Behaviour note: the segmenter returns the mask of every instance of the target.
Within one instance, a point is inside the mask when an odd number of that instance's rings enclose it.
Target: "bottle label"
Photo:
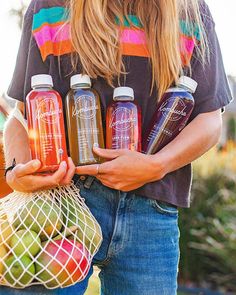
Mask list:
[[[56,123],[59,117],[62,113],[62,109],[58,108],[58,105],[55,104],[54,99],[50,98],[45,98],[38,104],[36,112],[36,118],[37,120],[41,120],[46,123],[51,124],[52,124]]]
[[[132,111],[127,108],[123,107],[118,107],[120,108],[115,109],[113,113],[112,114],[109,124],[110,129],[111,128],[113,128],[117,131],[126,131],[132,128],[137,121],[137,117],[132,114]]]
[[[96,116],[96,112],[99,108],[99,107],[96,103],[95,99],[92,97],[88,95],[81,95],[83,96],[79,96],[76,100],[75,105],[72,110],[72,115],[73,117],[77,117],[78,116],[79,118],[87,120],[90,119],[94,118]]]
[[[172,97],[170,98],[163,102],[164,103],[160,106],[159,111],[161,111],[163,116],[166,117],[168,117],[168,120],[173,121],[173,122],[182,119],[182,117],[186,117],[187,115],[186,110],[187,106],[183,100],[179,97],[176,97],[172,98]]]
[[[168,137],[171,137],[173,135],[173,131],[167,128],[161,127],[163,126],[158,126],[156,123],[153,127],[153,128],[149,135],[148,134],[147,142],[149,142],[156,138],[157,138],[158,134],[162,133],[160,134],[164,135]]]

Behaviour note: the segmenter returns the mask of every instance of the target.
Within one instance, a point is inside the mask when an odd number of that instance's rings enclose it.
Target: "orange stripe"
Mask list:
[[[150,54],[148,48],[142,44],[140,45],[134,44],[125,43],[121,44],[121,49],[122,55],[134,56],[145,57],[150,57]]]
[[[182,53],[181,54],[181,58],[183,67],[184,66],[190,66],[190,63],[192,58],[192,54]]]
[[[43,61],[45,61],[47,57],[48,56],[52,54],[55,56],[60,56],[66,54],[68,54],[74,51],[70,40],[65,40],[67,41],[63,41],[56,43],[54,43],[51,41],[46,42],[43,46],[40,47],[40,51],[42,56]]]
[[[33,33],[36,33],[41,30],[44,26],[48,26],[53,27],[63,25],[67,22],[63,21],[62,22],[58,22],[53,24],[51,24],[47,22],[43,23],[42,26],[41,26],[35,30],[33,30]]]
[[[70,40],[65,40],[67,41],[63,41],[56,43],[54,43],[51,41],[46,42],[44,45],[40,47],[40,51],[43,59],[44,62],[48,56],[52,54],[56,56],[60,56],[66,54],[68,54],[74,51],[73,47]],[[139,45],[131,44],[125,43],[127,44],[121,44],[122,49],[122,54],[125,55],[133,56],[146,57],[150,57],[149,51],[148,51],[147,47],[143,45]]]
[[[46,42],[43,46],[40,47],[40,51],[42,56],[43,61],[45,61],[47,57],[48,56],[52,54],[52,55],[59,56],[73,52],[74,50],[70,40],[65,40],[67,41],[62,41],[58,43],[54,43],[51,41]],[[145,57],[149,58],[150,54],[146,46],[142,45],[129,44],[127,43],[125,44],[121,44],[122,55],[134,56]],[[183,65],[189,65],[192,56],[191,54],[183,53],[182,51],[181,56]]]

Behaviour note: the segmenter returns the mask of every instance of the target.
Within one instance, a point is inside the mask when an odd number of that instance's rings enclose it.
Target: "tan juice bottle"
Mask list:
[[[102,159],[93,152],[93,146],[96,145],[104,149],[104,138],[102,122],[101,107],[99,94],[95,90],[91,88],[91,80],[89,76],[79,74],[71,77],[71,89],[66,98],[66,109],[67,125],[69,144],[69,152],[76,166],[94,164],[102,162]]]

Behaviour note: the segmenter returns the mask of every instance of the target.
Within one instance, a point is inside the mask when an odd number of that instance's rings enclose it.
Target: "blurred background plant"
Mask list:
[[[179,279],[181,284],[193,286],[199,286],[236,294],[236,172],[236,150],[234,142],[229,141],[223,149],[219,151],[215,148],[194,163],[194,178],[192,192],[192,201],[191,208],[181,210],[180,215],[180,223],[181,235],[180,246],[181,250],[180,273]]]
[[[18,7],[16,8],[12,8],[10,11],[10,15],[16,17],[18,26],[20,27],[18,28],[22,28],[23,23],[23,19],[26,9],[28,5],[28,1],[22,0],[21,0]]]

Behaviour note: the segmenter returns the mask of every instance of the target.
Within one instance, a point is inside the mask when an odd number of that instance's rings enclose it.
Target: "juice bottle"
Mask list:
[[[106,127],[106,147],[109,149],[128,149],[134,151],[141,151],[141,110],[139,106],[134,102],[134,92],[132,88],[126,87],[119,87],[114,90],[113,100],[115,101],[107,108]]]
[[[66,111],[69,145],[70,154],[76,166],[94,164],[102,162],[102,159],[93,152],[93,146],[96,145],[104,149],[104,136],[103,131],[100,98],[97,92],[91,88],[91,80],[89,76],[79,74],[81,75],[75,75],[71,77],[71,89],[66,98]]]
[[[66,140],[64,127],[63,110],[62,101],[59,93],[54,90],[52,78],[50,75],[37,75],[32,77],[31,82],[33,90],[28,95],[26,99],[26,107],[29,136],[29,140],[32,159],[37,159],[41,161],[41,166],[38,172],[52,172],[58,169],[59,165],[62,161],[67,161],[68,157],[67,158]]]
[[[186,125],[193,110],[195,104],[194,99],[192,95],[196,90],[197,86],[197,82],[190,78],[185,76],[181,76],[179,80],[176,87],[171,88],[167,90],[158,104],[156,112],[155,112],[147,131],[143,138],[143,152],[147,154],[153,154],[159,151],[166,145],[172,141],[182,130]]]

